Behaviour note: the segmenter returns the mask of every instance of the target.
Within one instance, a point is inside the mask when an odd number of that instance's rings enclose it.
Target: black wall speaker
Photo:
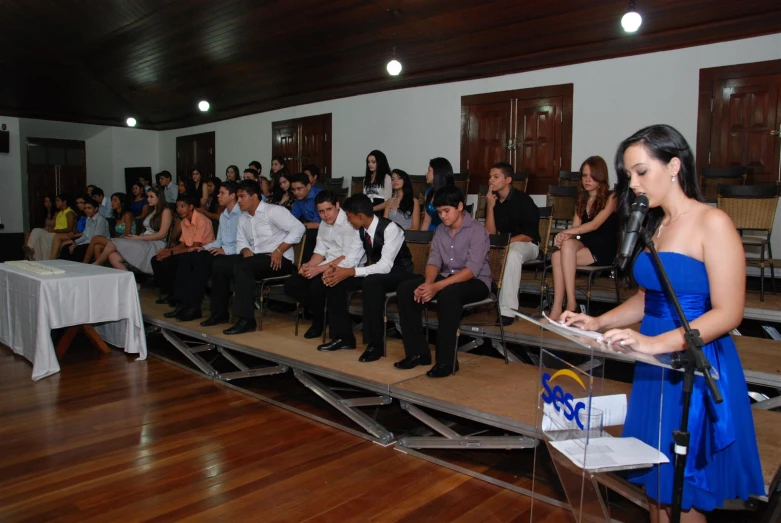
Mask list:
[[[10,153],[10,131],[0,131],[0,153]]]

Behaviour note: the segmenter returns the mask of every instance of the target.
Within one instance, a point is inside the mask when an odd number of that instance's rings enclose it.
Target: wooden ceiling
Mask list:
[[[629,0],[186,0],[1,0],[0,5],[0,114],[122,126],[127,116],[134,116],[142,128],[170,129],[311,102],[372,92],[494,75],[781,32],[781,0],[637,0],[637,9],[644,17],[640,32],[627,36],[619,25]],[[390,77],[384,69],[395,43],[404,70],[399,77]],[[200,113],[195,105],[203,98],[213,105],[210,113]]]

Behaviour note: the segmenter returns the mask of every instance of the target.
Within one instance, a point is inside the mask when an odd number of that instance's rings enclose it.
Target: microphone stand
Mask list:
[[[681,324],[684,330],[684,337],[688,349],[673,354],[671,364],[673,369],[683,369],[684,375],[682,397],[683,402],[680,428],[673,431],[673,437],[675,453],[675,465],[671,514],[671,523],[680,523],[683,496],[684,476],[690,438],[688,428],[690,404],[692,395],[695,375],[697,371],[701,372],[705,379],[709,390],[714,402],[720,404],[723,400],[714,380],[710,373],[711,366],[702,350],[704,344],[698,330],[691,328],[672,287],[671,283],[654,244],[649,232],[643,228],[639,233],[644,244],[650,252],[661,283],[667,297],[674,306]]]

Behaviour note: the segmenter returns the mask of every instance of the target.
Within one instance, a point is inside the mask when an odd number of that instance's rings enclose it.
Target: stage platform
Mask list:
[[[238,379],[279,374],[293,374],[297,380],[353,422],[343,425],[314,416],[309,416],[384,445],[395,444],[401,450],[523,493],[531,494],[527,484],[518,482],[503,482],[462,466],[451,466],[439,457],[434,458],[419,449],[456,449],[462,451],[497,449],[533,449],[537,446],[536,411],[539,367],[523,363],[505,364],[502,359],[466,353],[459,353],[460,373],[447,379],[434,380],[425,376],[426,367],[401,372],[391,364],[404,356],[400,340],[388,339],[388,357],[372,363],[358,363],[359,350],[324,353],[315,350],[320,341],[293,336],[293,316],[269,313],[264,322],[264,331],[235,336],[222,335],[225,324],[206,329],[195,322],[182,322],[163,318],[169,307],[155,304],[156,293],[145,289],[140,293],[144,322],[160,328],[174,345],[191,353],[189,368],[240,390],[240,386],[234,384]],[[770,485],[781,464],[781,412],[754,409],[754,417],[766,485]],[[394,399],[403,411],[425,424],[429,430],[393,433],[377,421],[376,410],[392,406]],[[770,340],[768,344],[741,341],[739,336],[736,340],[752,356],[742,358],[764,374],[772,374],[762,360],[776,348]],[[457,425],[449,416],[476,423],[494,431],[489,435],[463,435],[450,428]],[[516,323],[507,330],[528,346],[539,346],[542,339],[522,323]],[[630,383],[605,379],[600,385],[605,393],[629,393]],[[360,398],[339,397],[340,388],[318,381],[327,380],[365,392]],[[230,372],[217,371],[210,363],[219,356],[224,357],[238,369]],[[551,488],[539,499],[557,506],[565,506],[564,498]],[[547,335],[545,348],[571,352],[564,342]],[[236,352],[262,361],[264,365],[249,367],[246,358],[235,358]],[[606,484],[623,486],[620,479],[605,476]],[[195,342],[179,339],[178,334],[199,341]],[[376,411],[374,415],[365,414],[367,409]],[[271,402],[284,407],[284,402]],[[300,409],[290,409],[305,415]]]

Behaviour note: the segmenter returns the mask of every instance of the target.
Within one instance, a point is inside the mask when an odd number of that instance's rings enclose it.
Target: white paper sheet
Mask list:
[[[598,471],[602,469],[612,469],[631,468],[645,465],[649,466],[662,463],[669,463],[669,459],[662,453],[645,443],[635,438],[618,438],[605,437],[589,439],[587,447],[584,439],[573,439],[561,441],[550,441],[549,443],[577,466],[592,471]]]

